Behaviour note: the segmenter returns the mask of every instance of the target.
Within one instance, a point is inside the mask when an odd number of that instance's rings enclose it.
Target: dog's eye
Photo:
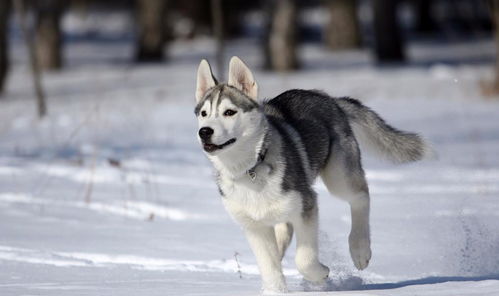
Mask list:
[[[202,111],[201,114],[202,117],[206,117],[207,114],[206,111]]]
[[[229,109],[227,110],[222,114],[225,116],[232,116],[236,114],[237,112],[237,111]]]

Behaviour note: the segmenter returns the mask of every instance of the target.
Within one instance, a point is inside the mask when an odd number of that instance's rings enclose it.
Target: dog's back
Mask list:
[[[352,132],[346,115],[343,111],[336,103],[334,99],[318,91],[294,89],[287,91],[268,101],[264,105],[264,111],[271,124],[277,127],[281,134],[289,135],[289,130],[285,128],[288,125],[296,131],[306,151],[310,167],[315,176],[325,165],[330,154],[331,148],[335,141],[342,139],[344,134],[351,134]]]
[[[297,131],[306,151],[310,166],[315,175],[326,165],[333,146],[338,142],[351,140],[354,133],[355,139],[363,146],[381,154],[390,160],[397,162],[408,162],[422,159],[430,151],[419,135],[401,131],[387,124],[380,116],[357,100],[349,98],[333,98],[324,93],[314,90],[292,89],[264,103],[264,110],[271,124],[278,127],[281,133],[286,133],[284,126],[288,125]]]

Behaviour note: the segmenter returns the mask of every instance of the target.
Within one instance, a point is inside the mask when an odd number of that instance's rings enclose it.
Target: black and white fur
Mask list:
[[[229,82],[219,84],[213,76],[209,65],[205,60],[201,61],[198,71],[196,96],[197,104],[195,111],[199,122],[199,140],[218,173],[218,184],[225,208],[243,228],[256,258],[262,278],[264,292],[286,292],[286,285],[280,263],[295,231],[297,246],[295,261],[297,268],[306,280],[318,283],[322,282],[328,277],[329,269],[318,261],[318,220],[317,195],[311,186],[319,175],[330,192],[350,204],[352,223],[349,239],[350,252],[354,265],[361,270],[367,267],[371,257],[369,219],[369,191],[362,166],[358,141],[364,142],[394,161],[405,162],[420,160],[428,150],[419,135],[400,131],[388,125],[374,112],[356,100],[348,98],[333,98],[321,92],[306,90],[289,90],[270,100],[261,101],[257,98],[258,88],[252,73],[239,58],[233,57],[229,64]]]

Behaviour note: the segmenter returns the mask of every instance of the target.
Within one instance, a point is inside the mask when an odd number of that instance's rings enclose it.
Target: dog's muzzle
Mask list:
[[[226,142],[220,145],[212,144],[214,143],[204,142],[203,140],[203,149],[207,152],[214,152],[214,151],[222,149],[236,142],[236,140],[234,137]]]
[[[224,143],[219,145],[212,143],[211,142],[211,137],[214,133],[213,129],[209,127],[202,127],[199,131],[198,133],[201,140],[202,140],[203,148],[206,152],[211,152],[222,149],[227,146],[236,142],[236,138],[233,138]]]

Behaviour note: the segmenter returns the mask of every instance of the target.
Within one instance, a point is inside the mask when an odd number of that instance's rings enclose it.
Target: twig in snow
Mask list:
[[[237,265],[237,271],[239,275],[240,280],[241,279],[243,278],[242,275],[241,267],[239,262],[238,257],[240,255],[237,251],[234,253],[234,257]]]
[[[85,201],[88,205],[91,201],[91,197],[93,190],[94,177],[95,163],[95,156],[94,154],[93,159],[91,165],[90,171],[90,175],[89,182],[87,185],[87,189],[85,195]]]
[[[118,159],[109,157],[108,160],[109,165],[111,165],[113,167],[117,168],[121,168],[121,161]]]

